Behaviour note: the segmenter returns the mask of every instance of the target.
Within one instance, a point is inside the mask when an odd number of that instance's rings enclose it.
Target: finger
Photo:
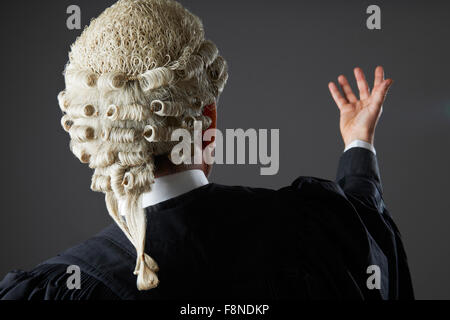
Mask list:
[[[381,84],[383,82],[384,78],[384,70],[382,66],[378,66],[375,70],[374,87],[375,88]]]
[[[361,99],[367,99],[370,95],[370,93],[367,81],[366,80],[364,73],[361,68],[355,68],[354,71],[355,77],[357,81],[357,85],[359,90],[360,98]]]
[[[352,90],[350,85],[347,80],[345,76],[342,75],[338,77],[338,81],[342,88],[345,95],[345,96],[349,102],[354,103],[358,101],[357,97],[355,95]]]
[[[344,105],[348,102],[342,95],[337,86],[334,82],[330,82],[329,85],[329,89],[332,96],[339,109],[341,109],[343,105]]]
[[[393,80],[391,79],[386,79],[388,80],[383,80],[381,84],[373,91],[374,98],[377,106],[381,107],[383,104],[390,87],[392,86]]]

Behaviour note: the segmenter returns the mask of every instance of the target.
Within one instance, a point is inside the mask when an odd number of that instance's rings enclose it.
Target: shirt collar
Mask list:
[[[157,204],[176,197],[208,184],[209,182],[202,170],[188,170],[182,172],[157,178],[152,186],[151,192],[142,195],[142,203],[143,209]]]
[[[141,198],[142,207],[146,208],[176,197],[208,184],[210,184],[203,171],[199,170],[188,170],[182,172],[165,176],[158,178],[156,178],[151,190],[149,193],[144,193]],[[124,201],[119,200],[119,211],[122,216],[125,210],[123,209],[125,205]]]

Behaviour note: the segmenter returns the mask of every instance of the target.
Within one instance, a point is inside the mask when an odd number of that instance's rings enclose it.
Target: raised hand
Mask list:
[[[361,140],[373,144],[376,126],[381,115],[382,111],[382,107],[389,89],[393,82],[391,79],[384,79],[384,68],[380,66],[375,69],[375,75],[374,86],[371,93],[363,71],[359,68],[355,68],[354,72],[359,92],[359,100],[354,94],[345,76],[342,75],[337,78],[344,95],[342,95],[336,84],[332,82],[329,83],[329,90],[340,111],[340,128],[343,139],[346,146],[355,140]]]

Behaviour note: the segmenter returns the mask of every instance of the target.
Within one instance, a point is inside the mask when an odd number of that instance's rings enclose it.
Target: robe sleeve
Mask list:
[[[340,159],[337,177],[337,182],[342,189],[349,200],[357,211],[369,233],[374,239],[388,259],[389,271],[389,285],[390,299],[414,299],[414,294],[406,254],[400,233],[388,210],[387,209],[383,200],[383,193],[378,163],[375,154],[368,150],[361,148],[353,148],[344,153]]]
[[[118,298],[112,291],[101,282],[86,273],[81,272],[80,279],[80,289],[69,289],[67,285],[67,281],[71,274],[67,272],[67,265],[57,264],[42,264],[29,272],[17,270],[8,273],[0,283],[0,300],[117,300]]]

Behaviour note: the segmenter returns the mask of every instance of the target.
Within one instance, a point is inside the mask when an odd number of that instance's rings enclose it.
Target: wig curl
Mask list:
[[[58,95],[59,105],[64,115],[61,121],[63,127],[71,136],[70,148],[79,160],[95,170],[92,177],[91,190],[105,193],[108,212],[136,249],[136,264],[137,286],[139,290],[147,290],[157,287],[159,283],[157,275],[158,265],[145,251],[147,221],[145,212],[141,205],[141,195],[150,192],[154,181],[154,156],[169,155],[174,144],[170,140],[171,132],[179,128],[190,128],[193,121],[202,121],[204,130],[210,126],[212,120],[203,115],[203,108],[217,102],[228,78],[226,61],[219,55],[217,47],[211,41],[205,40],[201,20],[173,0],[119,0],[90,23],[72,46],[65,72],[66,89]]]

